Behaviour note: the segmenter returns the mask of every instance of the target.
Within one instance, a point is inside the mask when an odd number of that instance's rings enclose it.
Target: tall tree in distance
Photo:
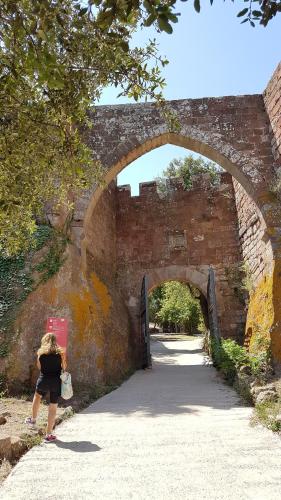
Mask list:
[[[223,170],[220,166],[213,162],[205,159],[202,156],[196,157],[190,154],[184,158],[175,159],[170,162],[167,168],[163,170],[162,176],[156,178],[159,192],[163,194],[163,195],[167,193],[166,179],[173,178],[181,178],[185,189],[187,190],[192,188],[194,177],[201,174],[208,174],[210,177],[210,183],[214,186],[218,184],[220,179],[220,174]]]

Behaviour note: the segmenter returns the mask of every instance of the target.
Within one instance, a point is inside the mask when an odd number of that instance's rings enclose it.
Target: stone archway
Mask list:
[[[182,266],[173,265],[169,266],[151,269],[146,273],[148,290],[150,291],[164,282],[170,281],[174,281],[185,282],[189,283],[195,287],[206,297],[207,295],[208,273],[208,266]]]
[[[151,150],[168,143],[181,146],[202,154],[217,162],[235,178],[240,207],[245,201],[252,205],[251,210],[256,213],[258,238],[254,244],[262,250],[256,259],[254,272],[255,288],[261,284],[263,275],[270,276],[274,282],[278,279],[279,257],[275,249],[280,246],[278,240],[280,231],[277,206],[270,190],[276,165],[271,148],[270,124],[262,96],[239,96],[233,97],[193,100],[173,101],[167,104],[177,116],[180,124],[180,132],[171,132],[158,109],[152,104],[111,106],[98,108],[93,119],[95,127],[88,140],[94,147],[94,153],[101,161],[104,167],[104,179],[106,184],[110,183],[123,168],[140,156]],[[88,230],[95,208],[104,189],[97,187],[92,193],[88,193],[77,203],[78,219],[83,222],[81,245],[83,270],[87,270],[86,255],[90,245]],[[278,310],[273,304],[272,287],[266,293],[270,297],[268,307],[274,310],[273,316],[278,315]],[[281,341],[274,339],[273,350],[281,360]],[[261,291],[252,298],[250,304],[260,303]],[[243,255],[248,243],[244,242]],[[276,324],[269,329],[275,330]]]
[[[202,154],[219,163],[235,180],[229,189],[234,195],[239,223],[237,234],[244,260],[252,266],[255,280],[249,303],[246,331],[251,331],[251,342],[260,335],[271,336],[271,346],[275,361],[281,362],[281,222],[280,207],[271,191],[276,169],[280,165],[281,155],[280,137],[281,123],[280,119],[281,69],[280,64],[264,95],[240,96],[180,100],[168,102],[167,106],[178,117],[179,131],[171,131],[160,109],[152,103],[142,103],[134,105],[101,106],[90,116],[94,127],[87,133],[86,140],[103,166],[106,189],[95,186],[75,199],[70,231],[71,244],[67,250],[68,259],[57,275],[40,287],[27,299],[17,320],[16,328],[18,340],[7,362],[7,374],[11,380],[28,381],[39,334],[45,330],[45,316],[65,316],[69,317],[70,333],[69,366],[78,381],[88,384],[120,380],[129,368],[138,364],[134,358],[134,341],[128,310],[133,305],[124,302],[120,288],[116,251],[114,186],[110,186],[111,180],[128,164],[145,153],[168,143],[178,145]],[[220,269],[221,297],[223,308],[227,290],[227,283],[223,271],[224,261]],[[143,266],[144,273],[162,266],[153,262],[147,268]],[[197,263],[180,260],[175,265],[188,267]],[[20,366],[15,362],[25,349],[24,364]],[[220,187],[222,196],[226,185],[231,183],[225,177]],[[200,279],[193,274],[187,277],[192,282]],[[224,311],[225,318],[229,318],[229,308]],[[125,190],[124,195],[129,203],[129,193]],[[224,241],[224,234],[218,241]]]
[[[166,267],[151,269],[146,273],[148,293],[152,292],[157,287],[163,283],[171,281],[176,281],[194,286],[200,293],[199,301],[204,320],[205,326],[209,329],[209,319],[208,308],[207,293],[209,270],[208,266],[181,266],[173,265]]]

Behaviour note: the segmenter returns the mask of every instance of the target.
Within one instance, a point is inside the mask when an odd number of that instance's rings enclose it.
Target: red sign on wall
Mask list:
[[[47,323],[46,332],[50,332],[55,334],[57,338],[57,341],[58,345],[65,349],[67,348],[68,328],[68,323],[66,318],[51,317],[47,319]]]

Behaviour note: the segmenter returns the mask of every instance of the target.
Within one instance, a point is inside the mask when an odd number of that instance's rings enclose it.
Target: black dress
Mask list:
[[[44,397],[49,391],[50,395],[50,403],[56,404],[61,394],[61,381],[60,377],[62,366],[62,359],[60,354],[51,353],[49,354],[42,354],[39,358],[40,363],[41,367],[41,371],[38,379],[36,385],[36,392]]]

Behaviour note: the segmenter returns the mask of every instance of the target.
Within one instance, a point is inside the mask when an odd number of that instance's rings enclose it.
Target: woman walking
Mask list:
[[[36,424],[36,420],[39,410],[41,400],[49,391],[50,397],[50,402],[48,412],[48,416],[47,433],[44,440],[46,442],[51,442],[56,440],[56,436],[52,433],[55,422],[58,398],[60,397],[61,393],[61,378],[60,380],[61,370],[66,370],[66,363],[65,354],[62,348],[57,343],[56,336],[52,333],[48,333],[43,336],[41,343],[41,346],[37,353],[37,365],[40,371],[40,374],[36,384],[36,388],[33,400],[32,409],[32,416],[27,418],[25,422],[32,427]]]

